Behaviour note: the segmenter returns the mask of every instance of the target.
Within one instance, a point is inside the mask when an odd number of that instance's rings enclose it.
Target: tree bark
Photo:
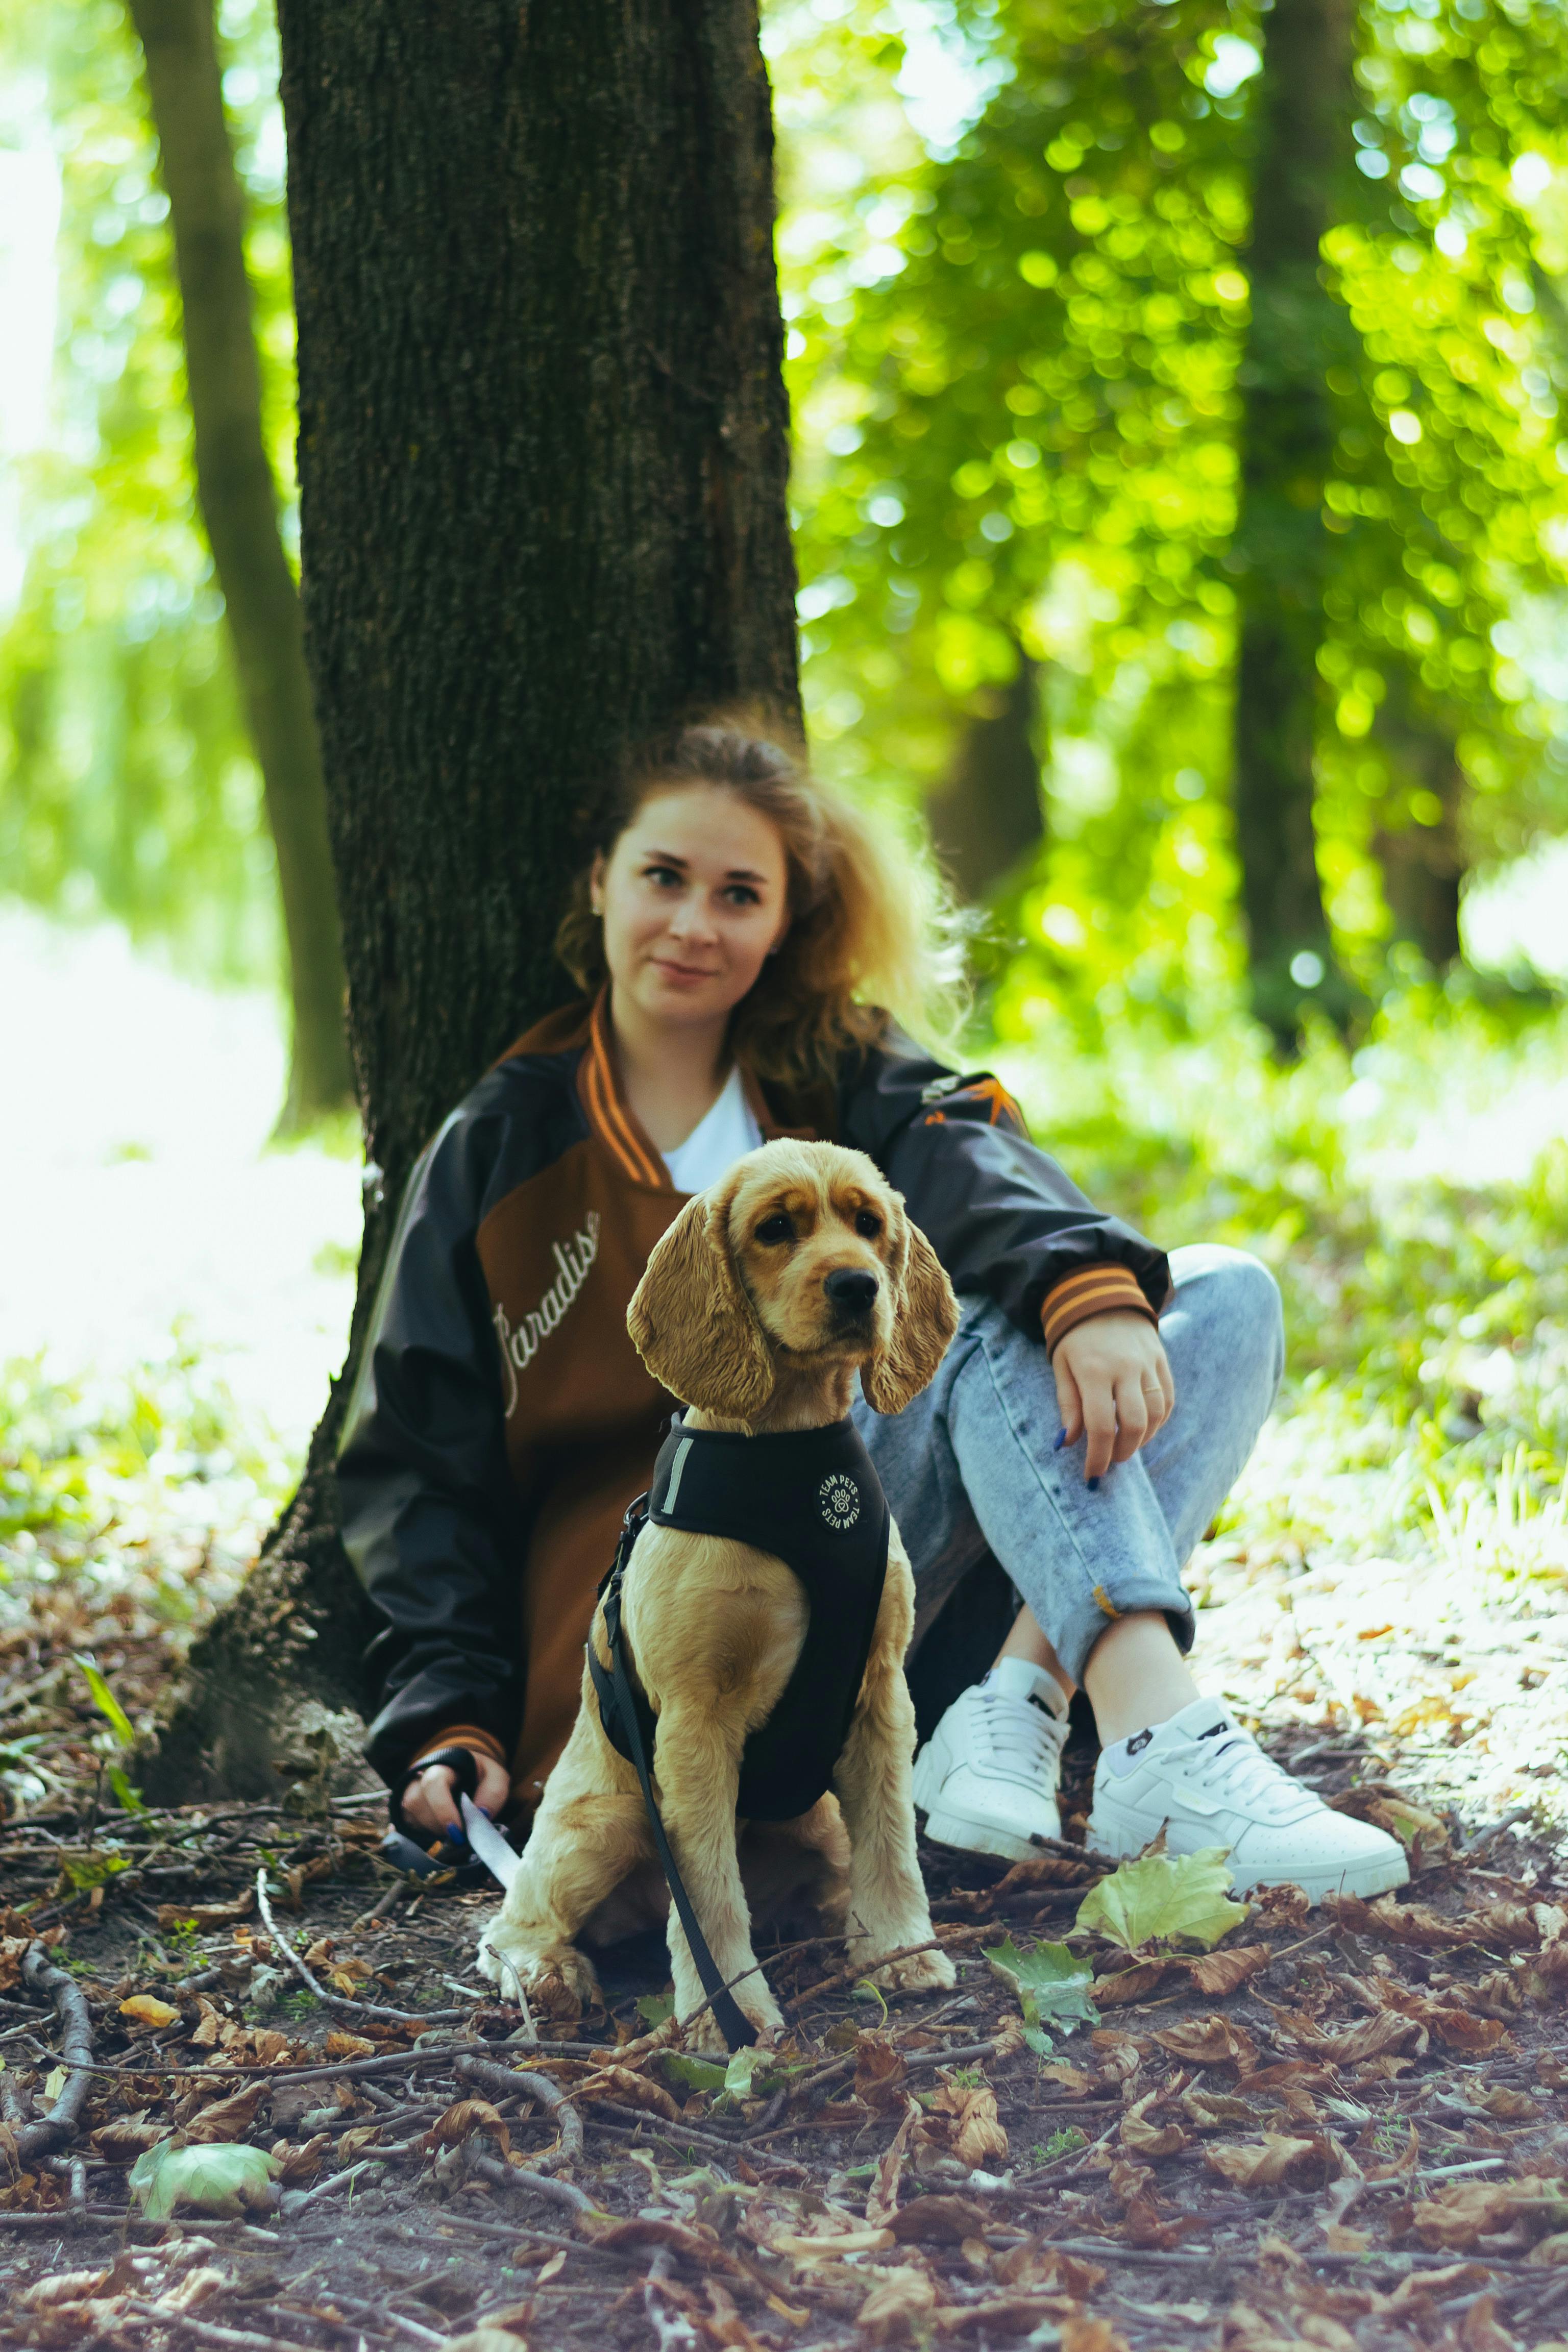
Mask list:
[[[244,255],[244,199],[227,130],[211,0],[127,0],[144,54],[146,82],[168,197],[179,283],[199,502],[222,592],[276,856],[289,971],[292,1031],[289,1082],[279,1128],[288,1131],[353,1101],[354,1089],[344,1018],[345,986],[318,740],[302,642],[299,599],[279,533],[277,489],[265,446],[251,292]]]
[[[1334,422],[1325,377],[1335,358],[1349,351],[1347,322],[1322,284],[1319,250],[1352,152],[1354,8],[1352,0],[1279,0],[1259,21],[1264,59],[1257,108],[1251,249],[1251,321],[1242,369],[1242,497],[1232,558],[1238,578],[1241,619],[1235,720],[1235,807],[1254,1011],[1284,1045],[1295,1041],[1305,1004],[1315,1002],[1342,1019],[1354,999],[1335,965],[1318,876],[1314,824],[1314,747],[1321,697],[1317,667],[1330,541],[1321,521],[1322,492],[1333,453]]]
[[[753,0],[589,0],[565,10],[477,0],[456,11],[433,0],[283,0],[279,9],[299,327],[304,607],[342,905],[352,1035],[372,1164],[353,1342],[297,1496],[247,1586],[194,1650],[188,1690],[163,1743],[158,1786],[265,1786],[281,1732],[301,1703],[351,1710],[362,1696],[363,1604],[335,1531],[331,1449],[396,1204],[414,1159],[445,1113],[521,1029],[571,991],[551,947],[567,882],[590,849],[624,748],[683,710],[745,698],[797,719],[793,562],[787,525],[788,424],[773,250],[772,126]]]
[[[1466,782],[1450,733],[1415,700],[1408,679],[1395,669],[1378,715],[1376,735],[1393,762],[1395,793],[1424,795],[1432,821],[1407,820],[1401,825],[1378,827],[1373,842],[1395,937],[1415,946],[1435,971],[1443,972],[1462,958],[1459,921],[1463,878],[1467,869],[1463,829]]]
[[[949,775],[929,800],[928,810],[936,853],[964,898],[978,902],[1043,839],[1039,760],[1036,745],[1038,666],[1019,649],[1016,676],[1006,686],[992,690],[987,706],[969,721],[960,740]]]

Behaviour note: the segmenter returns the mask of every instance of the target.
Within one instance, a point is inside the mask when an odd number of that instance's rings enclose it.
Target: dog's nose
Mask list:
[[[858,1314],[868,1311],[877,1297],[879,1286],[876,1276],[866,1271],[850,1268],[838,1268],[826,1275],[824,1286],[827,1296],[835,1306],[845,1311]]]

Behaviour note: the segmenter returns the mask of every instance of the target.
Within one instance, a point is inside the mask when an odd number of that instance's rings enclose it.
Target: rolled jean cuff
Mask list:
[[[1137,1612],[1158,1612],[1163,1614],[1183,1656],[1191,1652],[1196,1631],[1192,1601],[1179,1581],[1150,1575],[1118,1580],[1114,1596],[1101,1584],[1072,1603],[1064,1618],[1054,1623],[1038,1619],[1072,1683],[1081,1685],[1086,1664],[1094,1646],[1110,1624]]]

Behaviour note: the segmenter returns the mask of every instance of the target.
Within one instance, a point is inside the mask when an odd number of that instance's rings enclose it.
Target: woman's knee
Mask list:
[[[1279,1285],[1270,1269],[1253,1254],[1215,1244],[1203,1244],[1179,1249],[1170,1255],[1175,1295],[1166,1314],[1177,1310],[1192,1323],[1194,1337],[1206,1356],[1217,1342],[1239,1372],[1266,1380],[1271,1395],[1283,1374],[1285,1353],[1283,1310]]]

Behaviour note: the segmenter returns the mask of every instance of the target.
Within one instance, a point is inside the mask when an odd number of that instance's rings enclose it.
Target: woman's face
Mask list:
[[[782,840],[772,822],[722,787],[697,784],[664,789],[645,801],[607,855],[595,860],[590,880],[591,904],[603,918],[605,951],[617,1006],[634,1005],[649,1021],[679,1026],[720,1023],[747,993],[788,928],[786,858]]]

